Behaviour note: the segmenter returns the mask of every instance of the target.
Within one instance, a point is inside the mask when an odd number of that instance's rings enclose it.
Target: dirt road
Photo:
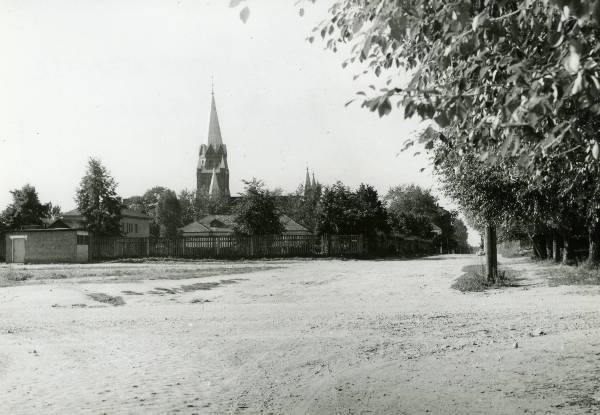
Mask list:
[[[0,289],[0,413],[12,414],[55,413],[177,413],[416,414],[600,413],[600,287],[551,287],[538,275],[541,267],[523,260],[504,260],[523,277],[519,287],[465,295],[449,288],[464,266],[481,260],[473,256],[446,256],[408,261],[276,261],[228,264],[228,272],[203,273],[199,278],[185,279],[204,269],[223,267],[223,263],[171,264],[130,266],[107,264],[102,278],[68,278],[41,280]],[[177,278],[151,280],[119,277],[125,268],[129,275],[180,271]],[[91,299],[90,292],[122,297],[126,304],[117,307]],[[44,267],[26,267],[34,276]]]

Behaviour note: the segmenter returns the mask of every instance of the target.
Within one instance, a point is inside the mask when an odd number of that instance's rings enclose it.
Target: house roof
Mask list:
[[[233,229],[235,215],[208,215],[199,219],[198,222],[210,228],[212,223],[216,220],[224,225],[229,228]]]
[[[80,219],[58,218],[48,225],[48,228],[53,229],[85,229],[86,222],[84,219]]]
[[[290,232],[303,232],[310,233],[308,229],[296,222],[291,218],[286,215],[281,215],[280,218],[280,222],[284,225],[285,231]]]
[[[129,209],[122,209],[120,214],[124,217],[146,219],[150,220],[152,218],[144,213]]]
[[[180,228],[183,233],[233,233],[235,215],[208,215],[181,228]],[[284,227],[284,233],[310,233],[306,228],[293,220],[293,219],[286,215],[280,215],[280,221]]]
[[[124,217],[144,219],[149,219],[150,221],[151,217],[141,212],[136,211],[129,209],[125,208],[121,210],[121,215]],[[62,218],[65,219],[83,218],[83,216],[78,209],[74,209],[69,211],[62,214]]]
[[[63,218],[67,217],[82,216],[78,209],[74,209],[63,213],[62,216]]]
[[[193,222],[179,229],[183,232],[186,233],[205,233],[210,232],[210,229],[202,224],[196,221]]]

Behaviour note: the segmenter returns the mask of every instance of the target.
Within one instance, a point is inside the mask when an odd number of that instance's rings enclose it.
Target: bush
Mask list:
[[[463,268],[464,274],[459,277],[452,285],[451,287],[462,292],[481,292],[490,289],[505,287],[511,287],[518,286],[515,275],[512,271],[500,270],[498,272],[498,276],[495,282],[491,283],[487,281],[485,266],[481,265],[470,265]]]
[[[544,272],[549,280],[550,286],[569,285],[600,285],[600,268],[596,265],[584,264],[576,267],[562,266]]]

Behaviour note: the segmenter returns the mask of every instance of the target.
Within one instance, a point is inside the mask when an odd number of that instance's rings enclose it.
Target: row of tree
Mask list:
[[[430,191],[415,185],[398,186],[389,190],[385,197],[381,198],[376,190],[371,185],[361,184],[355,191],[339,182],[329,186],[312,187],[307,191],[301,186],[292,197],[285,198],[279,208],[285,213],[292,217],[317,234],[360,234],[368,236],[412,236],[433,240],[435,246],[442,246],[445,252],[455,251],[469,252],[467,228],[459,218],[457,212],[449,211],[440,206],[437,200]],[[433,231],[436,226],[439,232]]]
[[[427,239],[433,239],[436,246],[443,246],[445,251],[457,250],[468,251],[466,228],[455,212],[450,212],[440,206],[431,192],[414,185],[394,187],[382,200],[373,186],[361,184],[355,191],[339,182],[330,186],[315,185],[305,190],[301,185],[294,194],[284,195],[281,190],[269,191],[260,180],[245,181],[245,191],[234,200],[213,200],[184,189],[177,195],[173,190],[158,186],[151,188],[141,196],[136,196],[123,200],[117,195],[117,183],[106,168],[97,159],[91,159],[76,191],[75,201],[79,211],[87,220],[87,229],[101,236],[118,236],[121,231],[120,222],[123,207],[147,214],[151,218],[150,231],[151,236],[178,237],[179,228],[207,214],[232,214],[234,218],[234,230],[240,234],[277,234],[283,231],[280,215],[286,214],[318,234],[359,234],[383,237],[393,235],[414,236]],[[4,231],[33,226],[43,226],[44,219],[55,219],[61,216],[60,208],[49,203],[42,204],[34,187],[27,185],[20,189],[12,191],[13,201],[0,215],[0,225]],[[439,232],[434,232],[434,226],[438,228]]]
[[[99,235],[118,235],[120,231],[121,210],[125,206],[116,191],[117,184],[106,168],[99,160],[91,158],[88,162],[87,170],[76,190],[75,201],[79,212],[87,218],[88,229]],[[50,221],[60,218],[62,214],[60,206],[50,203],[42,203],[34,186],[27,184],[21,188],[10,191],[13,200],[0,214],[0,232],[28,228],[43,228]]]
[[[361,91],[363,106],[382,115],[390,114],[395,104],[403,109],[405,117],[418,116],[432,125],[419,139],[433,156],[436,171],[445,184],[447,193],[457,201],[476,225],[486,234],[489,279],[495,279],[497,271],[495,252],[496,235],[511,237],[528,236],[533,242],[536,255],[569,261],[575,244],[585,234],[589,262],[599,261],[600,226],[600,141],[598,137],[600,118],[600,0],[508,0],[504,1],[460,0],[451,2],[418,0],[404,2],[341,0],[330,11],[332,15],[316,29],[331,50],[351,50],[345,65],[360,61],[368,66],[363,73],[378,77],[389,76],[384,88],[373,87],[369,95]],[[340,47],[347,43],[355,43],[353,48]],[[406,149],[415,141],[407,140]]]

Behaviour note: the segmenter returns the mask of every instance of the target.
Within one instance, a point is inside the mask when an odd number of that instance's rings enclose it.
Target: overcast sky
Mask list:
[[[329,184],[339,180],[353,187],[363,182],[374,185],[382,195],[393,185],[415,183],[437,190],[430,168],[420,172],[428,163],[424,157],[400,152],[403,141],[419,128],[418,120],[404,120],[399,110],[382,119],[357,105],[343,105],[374,79],[352,80],[359,68],[341,69],[343,55],[323,50],[323,43],[310,44],[305,40],[317,22],[326,17],[326,1],[319,0],[316,6],[307,5],[304,17],[300,17],[294,0],[247,0],[252,15],[245,25],[238,18],[239,9],[228,8],[229,0],[55,0],[51,1],[3,0],[0,5],[0,117],[0,208],[10,202],[9,190],[29,183],[35,186],[43,202],[51,201],[66,210],[73,208],[75,190],[90,156],[100,158],[117,180],[121,197],[141,194],[155,184],[178,190],[194,187],[199,145],[206,140],[209,117],[211,78],[214,74],[216,102],[224,141],[228,148],[232,195],[242,190],[242,178],[262,178],[269,187],[293,191],[303,181],[307,165],[322,183]]]

